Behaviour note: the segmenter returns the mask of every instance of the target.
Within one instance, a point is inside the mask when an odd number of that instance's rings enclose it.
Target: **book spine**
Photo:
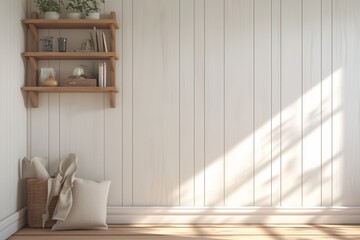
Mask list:
[[[107,64],[105,61],[103,64],[103,86],[106,87],[107,87]]]
[[[94,39],[94,51],[97,52],[99,51],[98,44],[97,34],[97,30],[95,26],[94,27],[93,31]]]
[[[98,50],[99,52],[103,52],[103,46],[102,35],[101,31],[97,31],[97,36]]]
[[[104,77],[103,79],[104,75],[104,66],[102,61],[100,64],[99,62],[99,87],[104,87]]]
[[[93,33],[93,30],[89,30],[91,39],[91,46],[93,51],[95,51],[95,45]]]
[[[102,32],[102,36],[104,51],[107,52],[108,52],[108,49],[106,41],[106,37],[104,32]]]

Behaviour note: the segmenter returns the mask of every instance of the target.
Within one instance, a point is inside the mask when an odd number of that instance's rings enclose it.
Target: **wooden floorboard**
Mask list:
[[[193,239],[225,239],[273,239],[278,240],[333,239],[347,240],[352,239],[360,239],[360,225],[111,225],[108,230],[88,230],[66,231],[50,231],[50,229],[40,229],[22,228],[8,240],[61,240],[98,240],[127,239],[131,240],[135,239],[140,240],[170,240]]]

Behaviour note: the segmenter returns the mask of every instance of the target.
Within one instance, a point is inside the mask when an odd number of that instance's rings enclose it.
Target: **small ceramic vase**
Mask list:
[[[59,84],[59,82],[55,79],[54,78],[52,75],[49,75],[49,78],[43,81],[42,85],[45,87],[57,87]]]

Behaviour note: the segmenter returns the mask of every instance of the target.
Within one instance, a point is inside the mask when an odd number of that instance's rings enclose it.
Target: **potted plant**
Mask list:
[[[84,10],[86,17],[86,18],[91,19],[99,19],[100,17],[100,12],[99,14],[100,8],[99,9],[100,2],[105,4],[105,0],[83,0],[83,4]]]
[[[84,7],[83,0],[69,0],[66,6],[66,10],[70,10],[71,11],[67,13],[68,18],[71,19],[80,19],[81,17],[82,12],[84,11]]]
[[[37,8],[40,10],[40,13],[44,13],[44,18],[47,19],[59,19],[62,8],[63,2],[60,0],[59,2],[55,0],[34,0]]]

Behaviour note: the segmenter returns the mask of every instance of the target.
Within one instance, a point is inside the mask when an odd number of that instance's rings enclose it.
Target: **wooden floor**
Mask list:
[[[352,239],[360,239],[360,225],[164,225],[111,225],[108,230],[92,230],[52,232],[48,229],[37,229],[23,228],[8,239],[13,240],[57,240],[61,239],[68,240],[110,240],[117,239],[121,240],[125,239],[134,240],[165,240],[200,239],[247,239],[265,239],[288,240],[298,239],[299,240],[312,239],[341,239],[345,240]]]

